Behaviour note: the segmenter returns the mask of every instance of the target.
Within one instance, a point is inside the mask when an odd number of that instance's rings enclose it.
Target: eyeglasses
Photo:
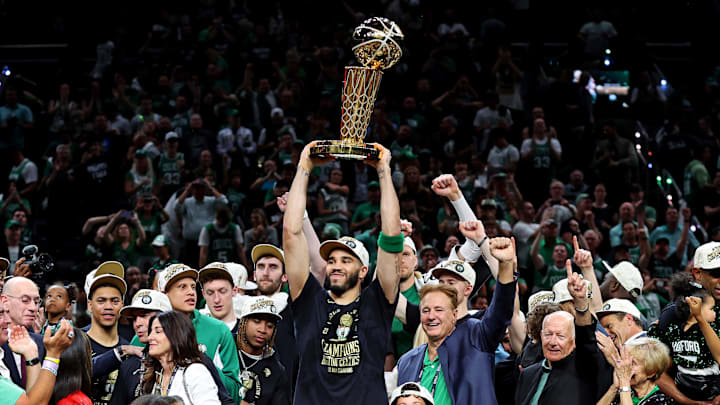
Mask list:
[[[9,295],[5,294],[9,297],[19,299],[23,304],[27,305],[31,303],[31,302],[38,306],[40,305],[42,301],[40,297],[32,297],[28,295],[16,296]]]

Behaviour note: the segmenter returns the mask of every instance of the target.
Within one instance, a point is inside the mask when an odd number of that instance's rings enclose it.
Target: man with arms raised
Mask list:
[[[503,336],[512,316],[515,287],[514,265],[515,253],[513,244],[509,238],[494,238],[489,243],[491,254],[499,263],[498,281],[492,303],[481,320],[471,318],[459,323],[458,291],[452,284],[428,285],[421,290],[421,320],[423,329],[428,337],[428,343],[413,349],[403,356],[398,363],[398,384],[414,381],[419,383],[430,391],[436,404],[497,404],[493,383],[494,353]],[[472,270],[468,263],[453,260],[443,262],[439,267],[455,274],[462,274]]]
[[[325,291],[317,280],[310,276],[310,258],[307,241],[303,228],[303,220],[309,176],[313,168],[326,162],[310,157],[310,149],[316,144],[312,141],[302,152],[288,199],[283,228],[283,245],[286,256],[287,272],[300,356],[300,363],[294,403],[298,405],[309,405],[335,403],[350,401],[360,404],[387,404],[383,372],[386,352],[398,292],[399,272],[399,254],[403,249],[403,237],[400,231],[399,203],[392,183],[389,151],[378,144],[372,145],[380,151],[379,160],[365,160],[366,164],[373,166],[378,172],[381,194],[380,208],[382,221],[376,272],[377,278],[361,293],[361,283],[368,273],[369,254],[361,242],[349,237],[324,242],[320,248],[320,254],[327,262],[326,271],[331,291]]]

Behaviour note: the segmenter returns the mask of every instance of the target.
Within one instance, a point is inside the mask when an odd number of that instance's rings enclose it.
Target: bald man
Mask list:
[[[41,300],[38,287],[33,281],[23,277],[13,277],[5,283],[0,299],[5,310],[3,316],[7,318],[3,324],[9,323],[9,328],[19,325],[25,327],[31,332],[38,311]],[[2,361],[9,371],[9,377],[14,383],[27,391],[29,387],[26,387],[26,362],[35,363],[44,358],[45,352],[42,336],[34,333],[29,334],[38,347],[39,355],[37,359],[25,359],[21,355],[13,353],[7,342],[1,345],[3,357]]]

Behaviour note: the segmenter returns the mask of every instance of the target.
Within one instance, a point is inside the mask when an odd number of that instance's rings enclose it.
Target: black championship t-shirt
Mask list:
[[[92,396],[94,405],[106,405],[110,403],[111,398],[114,386],[118,376],[118,369],[117,369],[108,374],[99,376],[93,376],[92,381]],[[113,350],[115,346],[111,347],[107,347],[99,344],[91,338],[90,339],[92,351],[92,356],[95,357],[108,351]],[[119,337],[118,345],[127,345],[130,343],[121,337]]]
[[[239,378],[242,386],[243,400],[249,404],[256,405],[290,405],[290,387],[285,369],[276,356],[276,354],[263,358],[251,356],[239,350],[241,358],[241,367]]]
[[[294,405],[314,405],[346,403],[367,404],[388,404],[383,374],[387,343],[390,338],[395,305],[388,302],[377,279],[370,283],[357,300],[347,305],[338,305],[320,285],[314,277],[310,276],[298,298],[292,304],[300,362],[294,401]]]

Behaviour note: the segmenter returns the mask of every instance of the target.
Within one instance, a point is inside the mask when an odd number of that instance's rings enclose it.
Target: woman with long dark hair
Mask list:
[[[150,319],[150,324],[148,346],[148,357],[145,362],[145,373],[142,380],[144,394],[158,394],[163,396],[174,395],[180,397],[187,404],[218,405],[222,404],[218,398],[218,388],[213,379],[211,374],[202,361],[194,329],[192,324],[187,316],[175,311],[158,313]]]
[[[92,374],[92,351],[90,341],[86,333],[77,328],[74,328],[75,337],[69,348],[62,354],[53,393],[50,402],[51,405],[69,403],[75,405],[92,405],[92,400],[90,399],[92,382],[91,378]]]

